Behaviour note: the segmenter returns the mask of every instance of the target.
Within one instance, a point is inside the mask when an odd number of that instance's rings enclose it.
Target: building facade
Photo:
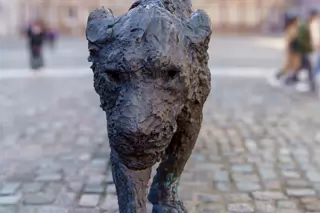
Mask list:
[[[19,18],[19,13],[17,9],[19,6],[19,1],[17,0],[0,0],[0,37],[9,36],[15,35],[19,26],[19,21],[18,16]]]
[[[124,12],[124,5],[123,1],[103,0],[29,0],[21,2],[20,7],[21,8],[20,15],[21,22],[34,20],[39,19],[41,20],[49,27],[57,29],[63,34],[75,35],[79,35],[83,34],[85,29],[87,18],[90,12],[95,9],[104,5],[111,8],[115,8],[114,13],[118,15]],[[132,2],[128,0],[128,5]]]
[[[116,17],[126,12],[134,0],[0,0],[0,34],[6,34],[11,35],[17,33],[31,21],[39,19],[45,22],[48,27],[51,27],[59,30],[61,34],[74,35],[84,35],[87,19],[89,12],[102,5],[113,10]],[[193,4],[194,8],[205,9],[211,17],[213,28],[216,32],[259,32],[279,30],[282,25],[283,14],[290,8],[295,6],[303,10],[320,4],[320,0],[193,0]]]

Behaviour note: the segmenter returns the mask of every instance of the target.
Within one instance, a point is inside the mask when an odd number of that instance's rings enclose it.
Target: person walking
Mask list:
[[[32,24],[28,30],[27,34],[29,51],[30,53],[30,65],[32,70],[37,70],[41,69],[44,65],[43,52],[42,47],[43,49],[43,43],[45,39],[45,34],[43,29],[44,29],[40,22],[36,22]]]
[[[289,16],[291,17],[286,17],[285,24],[285,52],[286,56],[285,63],[282,69],[276,73],[275,80],[273,77],[270,82],[273,86],[278,86],[280,85],[282,80],[293,73],[300,65],[300,55],[296,50],[295,44],[295,40],[297,36],[299,23],[299,20],[297,16]]]
[[[303,92],[310,91],[316,92],[316,87],[317,87],[316,83],[315,72],[315,66],[313,66],[312,59],[315,58],[318,53],[319,49],[320,41],[320,29],[318,13],[316,10],[311,10],[309,16],[307,23],[303,24],[299,28],[298,35],[296,40],[297,46],[297,50],[301,55],[301,66],[296,70],[292,76],[287,79],[288,83],[292,84],[293,83],[297,83],[297,90]],[[309,84],[305,84],[299,76],[306,69],[308,77]]]

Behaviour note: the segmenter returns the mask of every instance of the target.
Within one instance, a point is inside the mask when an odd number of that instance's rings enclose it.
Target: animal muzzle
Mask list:
[[[116,122],[108,123],[108,132],[111,149],[117,153],[120,161],[125,164],[128,168],[136,170],[142,170],[153,166],[156,162],[160,161],[164,154],[166,149],[170,143],[172,137],[176,131],[176,127],[170,123],[163,123],[151,129],[146,128],[142,125],[131,125],[127,122],[126,124],[120,121]]]

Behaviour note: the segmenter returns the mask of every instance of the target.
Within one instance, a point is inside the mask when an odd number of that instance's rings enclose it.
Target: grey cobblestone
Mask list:
[[[222,200],[221,196],[220,195],[204,194],[200,194],[197,196],[197,200],[201,202],[202,203],[212,203],[221,202]]]
[[[107,210],[111,212],[113,212],[118,211],[119,207],[118,209],[118,201],[116,195],[107,195],[103,202],[103,204],[101,206],[102,209]]]
[[[56,197],[52,195],[40,193],[36,194],[28,194],[24,195],[23,203],[27,205],[44,205],[51,204],[55,201]]]
[[[242,204],[229,204],[228,207],[228,211],[231,213],[253,213],[254,211],[254,209],[252,205],[248,204],[244,204],[246,203]]]
[[[88,194],[83,194],[80,199],[79,204],[79,206],[88,207],[96,207],[98,205],[100,197],[100,195]]]
[[[221,182],[228,182],[229,180],[229,175],[227,171],[221,171],[219,172],[220,171],[214,173],[214,181]]]
[[[274,213],[276,212],[276,208],[274,203],[270,202],[266,202],[259,201],[255,202],[256,208],[259,213]]]
[[[44,174],[40,175],[35,179],[38,181],[52,182],[53,181],[61,181],[62,179],[62,175],[57,173],[52,173],[54,174]]]
[[[313,139],[319,134],[320,118],[317,113],[320,102],[304,95],[275,91],[259,80],[233,79],[213,79],[213,91],[206,104],[203,125],[197,144],[182,177],[179,191],[180,197],[186,204],[191,213],[215,213],[248,212],[297,213],[318,212],[318,206],[320,193],[319,172],[319,156],[320,143]],[[3,115],[0,121],[4,134],[0,136],[0,140],[4,142],[5,152],[1,155],[0,192],[7,183],[18,183],[18,188],[8,186],[5,193],[0,194],[0,213],[39,213],[38,209],[45,212],[92,213],[103,213],[118,212],[116,195],[109,164],[110,149],[108,145],[105,128],[105,120],[99,107],[99,100],[92,87],[92,79],[79,77],[67,79],[27,79],[1,80],[0,88],[1,110]],[[3,194],[12,194],[11,199],[16,196],[22,196],[10,205],[1,204],[9,196]],[[19,151],[23,146],[24,152]],[[14,126],[12,120],[16,121]]]
[[[95,183],[89,183],[91,184],[87,184],[84,189],[84,193],[88,193],[101,194],[105,191],[105,186],[103,184]]]
[[[252,200],[252,199],[249,195],[249,194],[242,193],[238,193],[236,194],[229,194],[225,195],[225,199],[229,202],[231,203],[240,202],[247,202]]]
[[[290,196],[302,197],[305,196],[316,196],[316,191],[312,189],[287,189],[287,194]]]
[[[12,195],[8,196],[0,196],[0,206],[3,205],[15,205],[19,203],[21,199],[21,195]]]
[[[252,192],[257,191],[261,189],[261,187],[258,183],[244,182],[240,182],[236,183],[237,187],[240,192]]]
[[[254,199],[261,200],[284,200],[288,198],[281,192],[264,191],[262,192],[253,192],[253,195]]]
[[[21,183],[5,183],[1,188],[0,192],[0,196],[6,195],[10,195],[15,194],[15,193],[19,188],[20,187]]]
[[[245,173],[252,172],[253,170],[253,169],[252,165],[235,165],[233,166],[232,166],[231,170],[234,172]]]
[[[295,209],[297,208],[297,204],[295,202],[291,201],[283,201],[281,200],[277,202],[277,207],[281,209]]]
[[[68,213],[68,209],[66,208],[57,207],[53,206],[43,206],[38,208],[38,213]]]
[[[41,191],[44,187],[44,183],[36,182],[32,182],[34,183],[27,183],[22,186],[22,191],[25,193],[35,193]]]
[[[16,213],[17,212],[16,207],[9,206],[11,207],[5,206],[0,206],[0,213]],[[24,212],[27,213],[29,212]]]

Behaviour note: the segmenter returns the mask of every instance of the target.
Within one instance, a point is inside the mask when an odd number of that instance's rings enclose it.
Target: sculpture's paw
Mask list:
[[[182,202],[178,202],[178,203],[174,205],[170,204],[159,204],[153,205],[153,208],[152,213],[187,213],[187,211],[185,207],[183,206]]]

